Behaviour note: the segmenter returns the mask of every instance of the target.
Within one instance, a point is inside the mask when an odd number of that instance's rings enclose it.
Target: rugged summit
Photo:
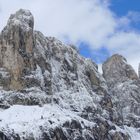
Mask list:
[[[10,76],[6,81],[6,85],[5,83],[1,83],[5,86],[5,85],[10,89],[22,89],[24,85],[24,84],[22,80],[22,76],[24,76],[27,71],[29,71],[33,70],[34,65],[33,62],[33,28],[34,22],[32,14],[28,11],[26,9],[26,11],[21,9],[14,14],[11,15],[8,21],[7,26],[3,29],[1,34],[0,37],[0,65],[3,69],[4,67],[6,71]]]
[[[116,54],[115,54],[106,61],[103,65],[103,75],[107,82],[108,88],[109,86],[110,95],[112,96],[112,100],[114,107],[118,112],[122,123],[131,126],[140,127],[140,82],[136,73],[132,67],[132,66],[129,65],[124,57],[120,55]]]
[[[0,139],[7,140],[55,140],[125,140],[134,139],[140,136],[138,131],[140,119],[140,112],[139,108],[140,101],[139,90],[140,86],[138,77],[131,66],[127,64],[126,59],[119,55],[115,55],[108,59],[103,65],[103,77],[98,71],[98,66],[91,60],[81,56],[74,47],[65,44],[53,37],[46,37],[40,32],[33,29],[34,22],[32,14],[27,10],[20,9],[15,14],[11,15],[6,26],[2,31],[0,35],[0,115]],[[131,133],[135,131],[135,136]]]
[[[107,82],[109,87],[111,86],[111,87],[118,83],[127,81],[128,80],[137,80],[138,78],[137,74],[136,73],[132,67],[132,66],[128,64],[126,59],[123,56],[116,54],[114,55],[106,61],[103,65],[103,75]]]

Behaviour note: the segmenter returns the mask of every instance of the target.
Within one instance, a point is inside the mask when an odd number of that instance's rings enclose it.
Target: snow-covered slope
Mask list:
[[[79,139],[88,139],[94,140],[94,137],[99,134],[97,134],[91,133],[90,130],[93,129],[93,130],[97,127],[95,123],[82,118],[78,116],[76,112],[75,112],[60,108],[58,105],[52,104],[47,104],[42,107],[36,106],[29,106],[15,105],[13,106],[9,109],[0,111],[0,118],[1,122],[0,126],[7,137],[9,139],[32,139],[40,139],[38,140],[44,139],[48,140],[52,137],[57,139]],[[115,129],[117,130],[111,130],[109,131],[110,135],[114,136],[109,138],[111,139],[121,139],[121,136],[116,132],[122,132],[122,133],[127,135],[128,134],[131,136],[132,140],[139,140],[140,136],[140,134],[136,129],[132,127],[124,126],[123,129],[120,128],[116,126],[112,126],[117,128]],[[56,135],[61,135],[59,136]]]
[[[129,109],[134,107],[129,102],[134,99],[136,94],[139,99],[139,95],[135,89],[136,85],[139,89],[138,79],[137,75],[133,72],[132,67],[129,76],[124,75],[123,79],[125,79],[128,84],[125,85],[124,80],[121,80],[117,82],[112,82],[112,86],[109,82],[117,78],[112,76],[119,74],[121,68],[125,69],[124,65],[117,69],[114,75],[111,69],[113,63],[105,63],[103,68],[104,74],[104,78],[98,71],[98,66],[91,60],[83,57],[78,53],[77,49],[70,45],[65,45],[60,41],[53,37],[46,37],[38,31],[34,31],[33,28],[34,22],[32,14],[27,10],[20,9],[15,14],[11,15],[6,26],[0,35],[0,139],[5,140],[61,140],[127,140],[131,139],[136,140],[140,135],[138,131],[139,127],[139,113],[135,113],[136,111],[131,112]],[[118,58],[116,65],[125,62]],[[135,116],[130,119],[127,117],[130,113]],[[122,111],[121,109],[124,102],[125,102],[124,110]],[[138,100],[136,104],[138,112],[139,102]],[[134,97],[130,97],[132,90]],[[120,100],[122,93],[126,93],[122,97]],[[137,120],[133,123],[132,118]],[[121,87],[124,86],[124,92]],[[127,73],[129,69],[127,66]],[[127,114],[124,113],[125,109]],[[132,81],[133,84],[129,83]]]

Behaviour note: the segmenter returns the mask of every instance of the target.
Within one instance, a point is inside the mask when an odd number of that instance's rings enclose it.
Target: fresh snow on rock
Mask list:
[[[34,18],[30,11],[21,9],[10,16],[7,24],[0,34],[0,140],[132,140],[140,140],[140,81],[136,73],[123,56],[116,54],[109,58],[103,65],[103,75],[99,73],[97,64],[96,64],[90,59],[85,58],[80,55],[73,45],[66,45],[54,37],[45,37],[40,31],[34,31]]]
[[[34,106],[29,106],[15,105],[6,110],[1,110],[0,113],[0,130],[14,130],[14,132],[19,134],[21,136],[21,140],[28,135],[34,134],[33,135],[33,136],[36,140],[37,139],[41,138],[41,132],[40,127],[45,125],[48,128],[46,129],[53,128],[63,125],[66,121],[76,120],[82,123],[83,127],[87,126],[89,127],[91,126],[92,128],[95,124],[79,117],[75,114],[74,113],[67,110],[63,109],[56,105],[49,104],[47,105],[42,106],[44,107]]]

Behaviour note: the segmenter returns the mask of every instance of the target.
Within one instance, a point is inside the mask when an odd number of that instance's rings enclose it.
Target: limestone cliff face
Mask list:
[[[88,91],[90,87],[96,90],[100,89],[101,95],[106,89],[104,80],[97,70],[97,65],[90,60],[84,58],[79,55],[76,50],[69,46],[65,45],[60,41],[55,38],[51,37],[45,37],[42,33],[33,30],[34,24],[34,20],[32,14],[27,10],[21,9],[15,13],[11,15],[6,26],[2,31],[0,38],[0,67],[2,72],[6,72],[8,74],[6,77],[2,77],[0,81],[0,85],[1,85],[7,89],[17,90],[21,90],[27,87],[39,86],[46,92],[49,94],[63,90],[73,88],[74,85],[78,91],[80,82],[87,85]],[[82,80],[82,77],[88,78],[89,85]],[[38,77],[36,73],[37,71],[41,71],[40,72],[41,77]],[[74,79],[79,81],[77,85],[74,84]],[[58,84],[63,83],[62,87]]]
[[[15,90],[22,89],[24,85],[24,84],[21,79],[22,75],[24,75],[25,72],[33,69],[33,28],[34,22],[32,14],[28,11],[26,9],[26,11],[22,9],[15,13],[16,14],[11,15],[6,26],[2,31],[1,35],[0,36],[0,67],[5,68],[10,75],[8,88],[13,89],[17,89]]]

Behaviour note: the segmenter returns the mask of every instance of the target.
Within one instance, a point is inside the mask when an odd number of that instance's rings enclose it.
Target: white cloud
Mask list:
[[[47,36],[55,36],[62,40],[66,37],[73,43],[76,44],[81,40],[89,43],[91,48],[95,49],[100,47],[105,46],[113,53],[119,53],[125,56],[131,63],[136,69],[136,66],[140,60],[140,34],[133,30],[130,26],[131,21],[139,22],[138,17],[139,13],[134,12],[130,12],[125,16],[121,18],[116,17],[112,11],[108,7],[110,0],[23,0],[0,0],[0,20],[1,18],[0,26],[0,30],[3,28],[10,14],[13,13],[20,8],[30,9],[35,18],[35,29],[39,30]]]
[[[4,0],[6,1],[1,1],[0,4],[2,9],[2,13],[0,14],[1,18],[4,22],[1,24],[3,25],[8,17],[10,13],[12,13],[18,9],[21,8],[26,8],[31,10],[35,17],[35,28],[42,31],[45,35],[57,36],[57,37],[61,38],[64,36],[68,36],[70,40],[74,43],[78,42],[80,40],[85,41],[89,43],[95,47],[99,47],[104,44],[108,36],[113,32],[116,25],[112,14],[107,7],[107,4],[102,4],[102,1],[96,0],[42,0],[27,0],[23,1],[19,0]]]
[[[109,40],[107,45],[112,54],[114,53],[118,53],[121,54],[127,58],[128,62],[132,65],[136,72],[137,72],[138,68],[138,64],[140,63],[140,34],[133,32],[119,32],[117,33],[109,39]]]

